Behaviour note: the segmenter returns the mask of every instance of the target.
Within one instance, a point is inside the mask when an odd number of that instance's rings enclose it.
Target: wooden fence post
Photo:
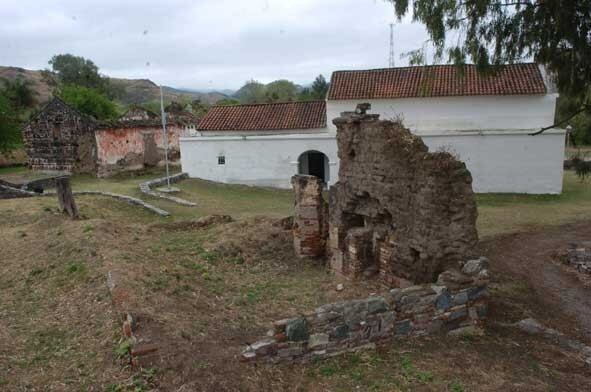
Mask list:
[[[63,176],[55,179],[56,189],[60,212],[65,212],[73,219],[78,219],[79,217],[78,210],[74,200],[68,176]]]

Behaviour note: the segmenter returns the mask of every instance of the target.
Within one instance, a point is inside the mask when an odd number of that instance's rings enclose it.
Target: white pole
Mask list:
[[[160,86],[161,116],[162,122],[163,136],[165,156],[165,164],[166,170],[167,186],[170,191],[170,178],[169,174],[168,153],[168,142],[166,126],[166,114],[164,110],[162,86]]]

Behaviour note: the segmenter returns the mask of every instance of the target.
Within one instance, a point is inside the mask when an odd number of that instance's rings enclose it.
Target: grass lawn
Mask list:
[[[153,172],[142,176],[99,179],[89,176],[75,176],[73,180],[74,189],[104,190],[126,194],[144,199],[172,213],[172,220],[192,219],[209,214],[226,214],[237,218],[260,215],[281,217],[291,215],[293,207],[293,197],[291,191],[268,188],[261,188],[238,185],[225,185],[194,179],[186,180],[177,185],[181,190],[178,196],[197,203],[198,207],[187,207],[141,194],[138,187],[139,183],[158,176],[162,172]],[[565,173],[562,195],[487,194],[477,195],[479,216],[477,224],[480,236],[484,238],[493,235],[529,229],[536,226],[560,224],[580,219],[591,219],[591,181],[582,182],[570,171]]]
[[[24,173],[28,171],[27,170],[26,167],[22,166],[10,166],[8,167],[0,167],[0,176],[10,174]]]
[[[559,195],[534,195],[512,194],[481,194],[477,196],[478,211],[479,215],[477,224],[479,233],[481,237],[530,229],[535,227],[561,224],[582,219],[591,219],[591,181],[581,182],[572,171],[567,171],[564,176],[563,193]]]
[[[99,196],[81,196],[76,199],[83,218],[74,222],[57,212],[55,198],[37,198],[0,201],[0,390],[97,391],[276,391],[503,391],[591,390],[591,377],[582,362],[540,339],[527,337],[491,323],[483,337],[430,337],[393,343],[376,350],[303,365],[255,366],[238,362],[241,348],[264,335],[273,320],[301,313],[324,303],[363,297],[380,291],[371,281],[345,282],[345,291],[334,290],[339,280],[317,262],[294,257],[290,233],[274,223],[277,219],[292,214],[293,200],[291,191],[218,184],[199,180],[181,181],[179,197],[198,202],[198,207],[185,207],[164,200],[144,197],[138,190],[138,183],[162,174],[156,171],[140,176],[97,179],[87,176],[73,176],[73,188],[111,191],[140,197],[174,214],[171,218],[160,218],[145,210]],[[581,184],[570,172],[566,174],[563,195],[549,196],[506,195],[478,195],[479,231],[483,237],[545,225],[554,225],[579,219],[591,219],[591,183]],[[140,326],[160,343],[161,362],[140,370],[130,368],[121,357],[120,316],[113,309],[105,278],[109,271],[118,274],[120,284],[129,289],[133,311],[139,314]],[[495,270],[491,318],[504,323],[536,314],[530,302],[533,291],[514,277]],[[213,213],[232,215],[236,221],[199,230],[183,224]],[[510,318],[503,312],[511,306]]]

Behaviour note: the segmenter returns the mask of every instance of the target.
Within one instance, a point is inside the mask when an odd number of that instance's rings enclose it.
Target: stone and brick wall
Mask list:
[[[308,175],[297,175],[292,177],[292,183],[296,200],[295,205],[293,228],[294,247],[296,254],[300,257],[320,257],[325,255],[326,240],[328,231],[328,206],[323,196],[324,184],[320,178]]]
[[[381,281],[388,287],[396,287],[419,283],[433,282],[442,271],[474,255],[473,249],[478,239],[475,225],[477,212],[471,176],[464,163],[447,152],[430,152],[419,136],[414,135],[398,122],[379,120],[379,115],[366,114],[369,104],[360,104],[356,112],[347,112],[336,118],[338,153],[340,159],[339,180],[330,190],[329,204],[330,208],[328,249],[331,269],[349,278],[357,278],[363,273],[369,275],[377,273]]]
[[[373,347],[376,343],[385,342],[398,338],[431,334],[457,334],[466,333],[480,326],[487,316],[488,306],[488,261],[484,258],[466,261],[457,269],[448,270],[440,274],[436,283],[410,286],[406,288],[395,288],[381,296],[375,296],[363,299],[323,305],[308,313],[275,322],[266,337],[248,346],[242,353],[242,360],[290,361],[329,357],[340,353]]]
[[[27,162],[29,167],[34,170],[48,170],[87,173],[94,173],[96,166],[96,146],[94,138],[94,130],[96,125],[92,119],[80,113],[66,104],[58,98],[53,98],[37,116],[33,117],[23,130],[23,140],[28,158]]]

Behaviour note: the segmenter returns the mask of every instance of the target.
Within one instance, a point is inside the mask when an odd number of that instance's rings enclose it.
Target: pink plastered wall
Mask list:
[[[164,144],[162,130],[159,128],[134,127],[136,128],[116,128],[102,129],[96,132],[97,158],[99,165],[112,165],[127,157],[130,154],[144,155],[145,148],[144,141],[144,134],[149,133],[154,134],[154,140],[158,149],[164,149]],[[176,126],[172,126],[167,129],[169,146],[171,150],[179,151],[179,137],[182,133],[182,129]]]

